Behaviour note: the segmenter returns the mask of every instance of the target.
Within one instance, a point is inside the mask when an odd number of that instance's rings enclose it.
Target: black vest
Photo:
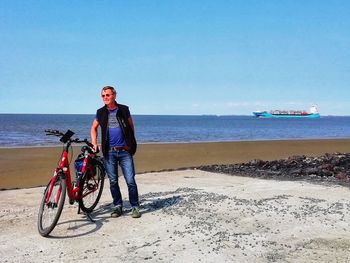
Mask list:
[[[130,112],[128,106],[121,104],[117,104],[118,108],[117,115],[116,117],[121,128],[124,139],[129,149],[128,151],[131,155],[135,154],[137,147],[137,143],[135,137],[134,132],[128,121],[128,116],[130,116]],[[109,143],[108,120],[108,116],[109,112],[106,105],[105,106],[97,110],[96,117],[101,127],[101,137],[102,143],[101,141],[102,152],[104,156],[107,155],[109,148]]]

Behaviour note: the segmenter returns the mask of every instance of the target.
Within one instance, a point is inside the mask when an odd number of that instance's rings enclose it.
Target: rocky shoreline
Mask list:
[[[287,180],[304,180],[319,183],[324,183],[337,184],[350,187],[350,153],[328,153],[324,155],[316,157],[309,157],[304,155],[300,156],[294,156],[283,159],[271,161],[265,161],[258,159],[245,163],[218,165],[207,165],[196,167],[198,169],[211,172],[262,178],[264,179]]]

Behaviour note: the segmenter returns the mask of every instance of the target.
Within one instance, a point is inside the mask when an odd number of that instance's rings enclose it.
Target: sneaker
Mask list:
[[[140,218],[141,216],[141,214],[138,207],[133,207],[132,210],[131,217],[134,218]]]
[[[115,217],[114,218],[118,217],[122,215],[122,206],[116,206],[113,210],[111,214],[111,217]]]

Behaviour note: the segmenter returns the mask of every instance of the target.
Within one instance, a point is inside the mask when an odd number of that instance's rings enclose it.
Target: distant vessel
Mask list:
[[[311,105],[309,113],[304,110],[273,110],[269,112],[265,111],[254,111],[253,113],[255,117],[260,118],[319,118],[320,116],[316,105]]]

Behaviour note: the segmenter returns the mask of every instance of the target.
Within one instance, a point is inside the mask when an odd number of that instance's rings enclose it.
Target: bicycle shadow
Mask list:
[[[88,216],[82,213],[78,215],[85,217],[84,218],[68,220],[64,221],[58,223],[56,227],[68,225],[65,232],[61,235],[57,234],[57,230],[55,235],[55,229],[49,236],[49,238],[56,239],[67,239],[80,237],[85,236],[91,234],[100,230],[106,222],[109,222],[111,212],[113,208],[113,204],[111,203],[101,205]],[[171,197],[157,196],[140,198],[141,203],[140,208],[140,213],[145,214],[150,213],[159,210],[168,208],[177,204],[184,198],[180,196],[169,196]],[[122,216],[129,216],[128,214],[132,212],[132,207],[128,201],[124,201],[123,214]],[[84,229],[92,226],[95,226],[87,231],[80,232]],[[92,222],[89,217],[89,216],[94,220]],[[71,234],[69,233],[71,230]]]
[[[109,210],[109,204],[105,204],[101,206],[88,215],[82,212],[76,215],[84,218],[74,219],[59,222],[56,227],[68,225],[64,234],[60,235],[57,234],[57,228],[55,233],[55,229],[49,236],[50,238],[55,239],[64,239],[80,237],[93,233],[101,229],[104,223],[108,222],[109,216],[105,215]],[[89,228],[90,226],[94,226],[93,228],[87,231],[83,232],[78,232],[82,229]],[[72,234],[68,234],[68,232],[72,231]]]

